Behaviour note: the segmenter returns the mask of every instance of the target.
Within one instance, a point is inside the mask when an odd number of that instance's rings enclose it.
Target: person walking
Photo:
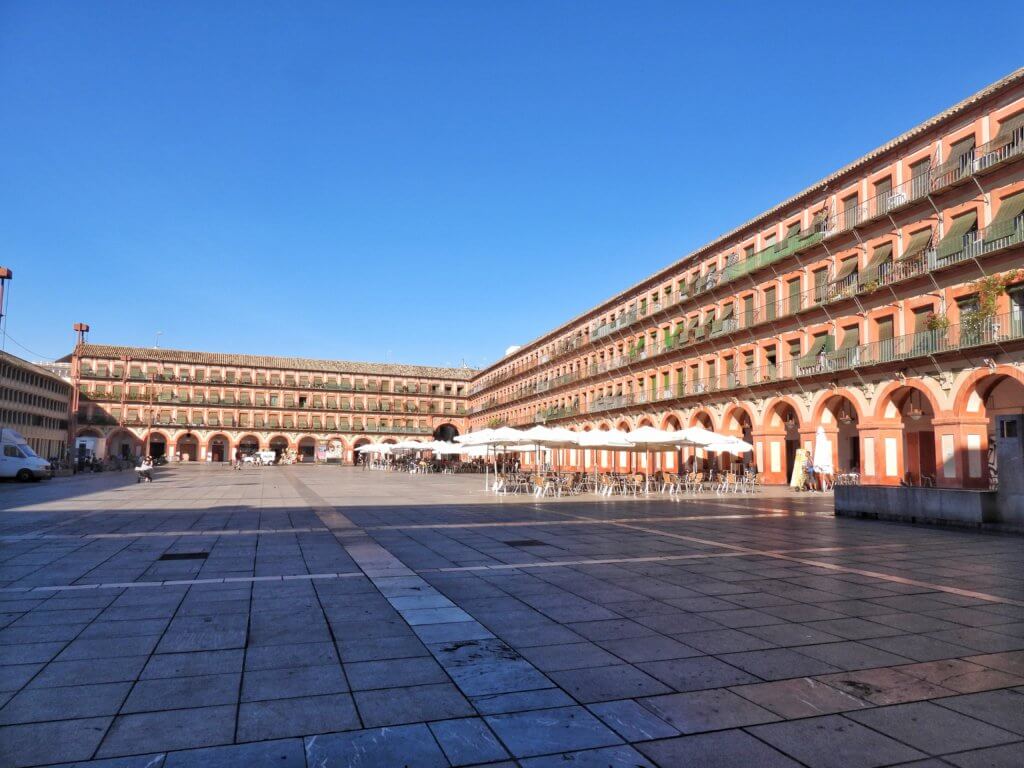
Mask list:
[[[146,482],[152,482],[153,480],[152,474],[154,465],[153,460],[151,456],[146,456],[136,469],[137,475],[137,483]]]
[[[241,470],[243,465],[243,456],[241,450],[237,447],[234,454],[234,469]]]

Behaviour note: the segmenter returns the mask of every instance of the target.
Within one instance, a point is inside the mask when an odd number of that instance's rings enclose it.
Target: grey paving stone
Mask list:
[[[449,764],[428,727],[422,723],[415,725],[369,729],[347,733],[312,736],[305,739],[305,753],[308,766],[344,766],[348,768],[447,768]]]
[[[447,672],[466,696],[481,696],[539,689],[554,686],[550,679],[523,659],[517,660],[503,660],[448,667]]]
[[[53,768],[163,768],[166,757],[164,753],[95,760],[91,760],[62,764]]]
[[[239,707],[237,734],[237,741],[256,741],[352,730],[362,727],[350,694],[332,694],[323,696],[305,697],[244,703]]]
[[[355,662],[417,657],[430,655],[428,651],[422,642],[414,635],[372,639],[353,638],[346,640],[340,640],[335,644],[343,662]]]
[[[809,627],[815,629],[850,640],[861,640],[902,634],[900,630],[861,617],[848,617],[850,618],[806,622]]]
[[[779,719],[776,715],[727,690],[717,689],[643,698],[640,703],[666,722],[685,734],[739,727],[775,721]]]
[[[67,686],[132,681],[137,678],[147,660],[146,656],[137,656],[111,659],[102,659],[65,662],[50,662],[30,683],[29,688]]]
[[[240,744],[174,752],[168,754],[163,768],[306,768],[303,740],[299,739],[268,741],[257,744]]]
[[[0,725],[110,716],[117,714],[131,687],[130,682],[55,688],[36,688],[24,689],[15,695],[0,711]]]
[[[679,735],[679,731],[633,699],[590,704],[587,708],[628,742],[633,742],[665,738]]]
[[[811,678],[796,678],[794,679],[739,686],[730,689],[735,693],[787,719],[791,719],[836,713],[870,707],[868,703],[857,698],[844,691],[832,687]]]
[[[688,691],[759,682],[758,678],[713,657],[690,658],[637,664],[639,668],[677,691]]]
[[[827,674],[839,670],[835,666],[803,654],[794,649],[781,648],[775,649],[729,654],[722,654],[719,658],[731,665],[744,670],[765,680],[776,680],[804,676]]]
[[[819,717],[757,726],[748,729],[753,735],[812,768],[870,768],[924,758],[925,754],[839,715]]]
[[[621,739],[583,707],[567,707],[490,716],[484,718],[515,757],[526,757],[615,745],[621,743]]]
[[[744,631],[729,629],[720,629],[701,632],[694,632],[681,634],[673,636],[679,641],[704,653],[714,654],[759,650],[775,647],[774,643],[754,636]]]
[[[240,649],[215,651],[202,651],[190,653],[156,654],[149,659],[139,677],[143,680],[176,677],[185,677],[242,671],[244,651]]]
[[[418,638],[426,644],[474,640],[495,637],[491,631],[477,622],[453,622],[455,623],[418,625],[412,628]]]
[[[335,646],[330,642],[311,642],[307,643],[249,647],[245,654],[245,670],[282,669],[280,668],[315,666],[337,664],[339,660]]]
[[[365,726],[370,727],[403,724],[475,715],[474,709],[456,687],[450,684],[437,684],[410,687],[360,691],[353,693],[358,711]]]
[[[344,665],[346,675],[353,690],[367,690],[385,688],[405,687],[449,682],[449,678],[433,658],[423,657],[421,658],[393,659],[384,661],[354,662]]]
[[[578,701],[586,703],[669,693],[672,689],[633,666],[624,664],[620,665],[550,672],[549,677]]]
[[[592,643],[571,643],[527,648],[521,650],[522,655],[535,666],[543,672],[612,665],[621,663],[620,658]]]
[[[121,715],[115,719],[97,753],[97,757],[110,757],[158,751],[159,752],[233,743],[235,726],[235,706],[217,706],[193,709],[172,710],[148,713]]]
[[[323,666],[299,667],[245,672],[242,678],[241,701],[247,702],[274,699],[321,695],[348,692],[348,685],[339,665],[325,665]]]
[[[508,753],[488,727],[484,720],[477,718],[469,718],[436,722],[428,725],[451,764],[457,766],[486,763],[509,758]]]
[[[469,697],[473,705],[482,715],[499,714],[522,711],[562,707],[576,703],[563,690],[554,687],[550,688],[517,692],[485,695]]]
[[[1024,694],[1009,690],[993,691],[942,698],[934,701],[935,704],[969,716],[1006,730],[1024,736]]]
[[[868,726],[928,754],[939,755],[943,753],[988,747],[1020,740],[1020,736],[929,702],[916,702],[847,713],[846,717]]]
[[[600,645],[626,662],[633,663],[656,661],[693,657],[704,653],[669,637],[656,635],[652,636],[622,640],[603,641]]]
[[[898,671],[894,667],[846,672],[838,674],[819,676],[819,681],[876,705],[886,705],[911,702],[951,695],[952,691],[917,677]]]
[[[113,718],[109,717],[71,719],[52,722],[12,725],[0,727],[0,756],[5,767],[15,768],[78,760],[86,760],[91,757],[106,732]]]
[[[57,662],[111,658],[134,657],[151,653],[159,640],[159,635],[126,637],[82,639],[73,640],[56,658]]]
[[[530,758],[520,761],[520,765],[525,768],[656,768],[631,746],[619,746],[598,749],[563,753],[558,755]]]
[[[881,650],[862,643],[851,641],[826,643],[818,645],[801,646],[797,649],[798,653],[820,660],[840,670],[852,670],[888,666],[909,663],[911,659]]]
[[[4,646],[0,647],[0,665],[13,665],[43,663],[49,662],[66,646],[66,642],[51,642],[49,643],[29,643]]]
[[[746,632],[780,647],[792,647],[834,642],[841,640],[839,636],[797,623],[782,623],[764,626],[758,626],[745,628]]]
[[[946,755],[942,758],[947,764],[951,764],[960,768],[1018,768],[1024,764],[1024,742],[1018,742],[1013,744],[988,748],[957,754]]]
[[[592,641],[612,640],[641,637],[655,635],[659,631],[627,619],[572,623],[565,626],[570,630]],[[656,617],[648,617],[650,621]],[[686,631],[680,628],[679,632]]]
[[[967,657],[967,661],[991,668],[996,669],[1013,674],[1024,676],[1024,652],[1018,651],[986,654]]]
[[[1024,684],[1024,678],[997,670],[992,669],[959,659],[949,659],[895,667],[896,671],[911,675],[961,693],[972,693]]]
[[[685,766],[689,768],[738,768],[742,766],[756,766],[760,768],[799,768],[799,764],[784,755],[777,750],[741,730],[727,730],[715,733],[707,733],[663,740],[636,745],[638,749],[661,766]]]
[[[38,663],[36,664],[21,664],[4,666],[0,667],[0,691],[15,691],[19,689],[23,686],[37,674],[43,668],[44,664]]]
[[[185,709],[237,703],[239,694],[239,683],[241,676],[238,672],[226,674],[140,680],[135,684],[122,709],[122,714],[159,711],[173,709]]]

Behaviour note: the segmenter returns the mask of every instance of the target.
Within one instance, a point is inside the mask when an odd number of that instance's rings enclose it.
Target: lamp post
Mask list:
[[[5,267],[0,267],[0,326],[4,321],[4,306],[6,283],[13,278],[13,271]],[[0,440],[2,440],[3,430],[4,426],[2,421],[0,421]]]
[[[80,322],[74,324],[72,328],[77,336],[75,351],[72,355],[71,372],[72,389],[68,423],[68,443],[69,459],[74,467],[73,471],[77,471],[77,463],[74,456],[75,437],[78,425],[77,421],[80,404],[80,347],[85,343],[86,335],[90,329],[88,324]]]

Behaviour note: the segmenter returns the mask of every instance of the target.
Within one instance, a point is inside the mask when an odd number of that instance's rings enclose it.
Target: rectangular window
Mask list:
[[[892,180],[890,176],[876,182],[874,186],[874,209],[871,213],[872,215],[883,214],[889,210],[892,190]]]
[[[844,229],[849,229],[859,225],[859,210],[858,203],[859,199],[856,193],[842,200],[843,212],[843,225]]]
[[[765,289],[764,293],[765,309],[765,317],[767,321],[775,320],[777,316],[777,305],[776,288],[773,286]]]
[[[797,278],[788,282],[788,313],[793,314],[801,309],[801,280]]]

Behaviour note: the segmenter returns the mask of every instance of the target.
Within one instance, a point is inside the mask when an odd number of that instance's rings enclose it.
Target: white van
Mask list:
[[[38,480],[52,477],[52,472],[49,462],[36,454],[27,443],[24,437],[17,432],[5,427],[0,434],[0,478],[15,478],[21,481]]]

